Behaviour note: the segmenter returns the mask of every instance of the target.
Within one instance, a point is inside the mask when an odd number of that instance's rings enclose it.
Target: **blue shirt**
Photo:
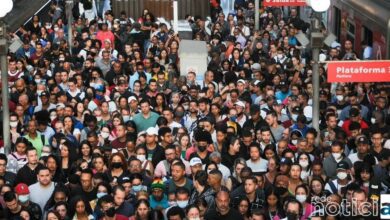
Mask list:
[[[169,207],[167,196],[164,194],[163,193],[163,197],[161,201],[156,201],[153,195],[151,195],[149,196],[150,206],[152,209],[156,209],[158,207],[162,207],[160,208],[165,209]]]

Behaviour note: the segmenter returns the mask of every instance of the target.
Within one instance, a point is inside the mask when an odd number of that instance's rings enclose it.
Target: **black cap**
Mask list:
[[[363,144],[369,144],[369,142],[368,138],[364,135],[363,135],[359,137],[356,142],[358,144],[356,145]]]
[[[283,157],[282,159],[281,157],[280,164],[281,165],[287,165],[291,166],[292,164],[292,160],[289,158],[287,158]]]
[[[355,108],[351,108],[349,112],[349,116],[352,117],[357,117],[359,114],[359,110]]]
[[[337,169],[335,170],[346,170],[350,169],[349,164],[348,163],[344,161],[340,161],[337,165]]]
[[[45,97],[49,97],[50,96],[48,92],[44,91],[40,94],[40,97],[45,96]]]
[[[299,106],[297,106],[293,108],[292,111],[292,112],[297,113],[302,113],[302,108]]]
[[[128,176],[124,176],[119,179],[118,180],[118,184],[130,183],[131,181],[131,180]]]
[[[319,94],[322,95],[328,96],[327,95],[329,94],[324,90],[320,90]]]

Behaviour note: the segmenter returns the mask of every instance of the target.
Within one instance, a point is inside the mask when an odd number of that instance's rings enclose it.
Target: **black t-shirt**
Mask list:
[[[20,211],[16,213],[13,213],[7,208],[6,207],[4,215],[5,219],[10,220],[18,220],[22,219],[20,217],[20,213],[22,210],[23,209],[18,210]]]
[[[95,187],[92,191],[88,192],[85,192],[81,187],[81,186],[78,187],[72,190],[71,195],[71,197],[73,197],[77,195],[82,196],[88,200],[89,201],[95,200],[97,197],[96,198],[97,190]]]
[[[205,220],[221,220],[219,219],[228,220],[243,220],[243,218],[237,210],[230,208],[229,212],[225,215],[221,215],[216,209],[213,209],[208,211],[205,216]]]

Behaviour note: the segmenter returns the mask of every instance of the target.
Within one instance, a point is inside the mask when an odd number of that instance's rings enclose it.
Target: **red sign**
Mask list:
[[[383,60],[379,61],[337,61],[328,63],[328,82],[390,82],[390,60]]]
[[[271,7],[291,6],[305,6],[306,4],[306,0],[264,0],[263,3],[264,6]]]

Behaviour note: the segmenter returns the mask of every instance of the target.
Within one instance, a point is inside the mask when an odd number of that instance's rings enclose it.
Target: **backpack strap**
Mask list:
[[[338,193],[338,190],[332,180],[331,179],[328,183],[332,191],[332,193]]]
[[[41,140],[43,145],[45,145],[45,136],[41,134]]]

